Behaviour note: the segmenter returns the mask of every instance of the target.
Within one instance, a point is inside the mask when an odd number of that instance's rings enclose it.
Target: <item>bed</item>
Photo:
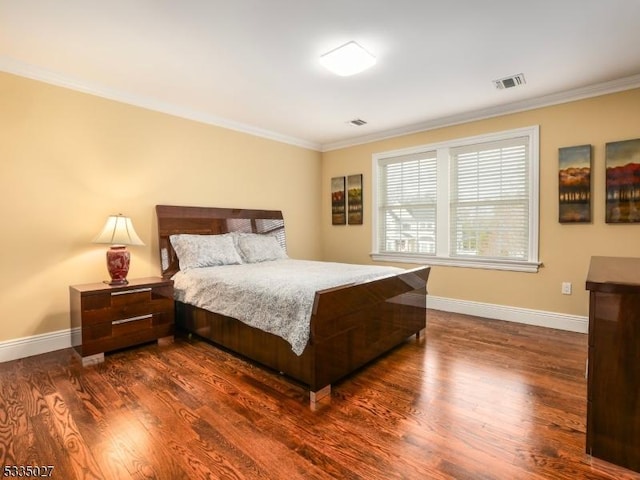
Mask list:
[[[313,296],[308,328],[308,339],[298,353],[293,351],[291,343],[277,335],[251,326],[240,320],[193,305],[177,294],[176,305],[176,324],[179,329],[195,334],[264,366],[277,371],[308,387],[311,406],[330,394],[332,384],[404,342],[414,334],[418,338],[423,335],[426,325],[426,290],[430,267],[424,266],[340,286],[321,289]],[[232,234],[251,236],[263,235],[275,238],[281,246],[285,247],[285,229],[282,211],[182,206],[156,205],[160,260],[163,278],[179,278],[181,264],[170,239],[172,235],[216,235],[225,236]]]

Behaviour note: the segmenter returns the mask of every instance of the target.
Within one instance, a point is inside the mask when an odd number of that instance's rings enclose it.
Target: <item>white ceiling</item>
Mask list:
[[[111,98],[316,149],[324,150],[371,139],[585,96],[640,86],[640,0],[436,0],[59,0],[0,0],[0,69]],[[337,77],[324,70],[317,61],[321,54],[353,39],[375,54],[379,62],[368,71],[352,77]],[[496,90],[492,80],[521,73],[526,77],[526,85],[508,90]],[[359,117],[368,124],[357,128],[346,122]]]

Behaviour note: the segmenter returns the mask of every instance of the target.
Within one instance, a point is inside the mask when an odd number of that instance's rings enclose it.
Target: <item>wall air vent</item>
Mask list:
[[[347,122],[347,123],[352,126],[362,126],[366,124],[367,124],[367,122],[361,119],[354,119]]]
[[[526,82],[523,74],[518,74],[512,76],[506,77],[498,80],[494,80],[494,84],[497,89],[504,89],[511,88],[525,84]]]

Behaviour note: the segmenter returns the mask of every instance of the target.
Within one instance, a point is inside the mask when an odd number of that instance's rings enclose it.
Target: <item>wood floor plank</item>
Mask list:
[[[103,480],[104,476],[100,468],[96,462],[87,443],[78,430],[71,413],[61,396],[57,393],[49,393],[44,397],[51,413],[51,418],[56,429],[60,437],[63,448],[70,459],[75,473],[75,477],[79,480]]]
[[[71,458],[64,449],[59,447],[61,441],[51,416],[51,412],[48,409],[42,413],[31,418],[34,433],[33,438],[32,448],[36,453],[36,457],[21,464],[44,467],[53,467],[52,478],[68,478],[72,479],[76,478],[75,472],[71,463]]]
[[[68,480],[93,478],[118,479],[312,479],[561,480],[640,480],[640,474],[585,455],[585,445],[587,336],[580,334],[429,310],[426,336],[416,341],[412,339],[333,386],[331,397],[316,410],[309,409],[307,389],[272,371],[263,368],[198,339],[178,335],[174,344],[163,346],[150,344],[106,355],[104,364],[83,368],[70,349],[0,364],[0,461],[3,466],[22,462],[54,465],[54,477]]]
[[[72,411],[78,428],[87,444],[95,446],[92,451],[97,463],[101,465],[104,476],[108,479],[130,478],[139,479],[158,478],[154,466],[148,462],[146,453],[141,448],[139,438],[131,438],[128,431],[140,423],[137,416],[133,415],[117,394],[112,385],[96,373],[96,369],[83,369],[81,367],[70,375],[57,381],[59,391]]]
[[[17,381],[10,381],[7,374],[0,384],[0,462],[4,465],[15,465],[18,460],[17,455],[24,446],[21,445],[24,441],[27,431],[27,418],[22,405],[18,397]]]
[[[288,441],[294,435],[289,435],[284,439],[270,435],[264,422],[254,423],[239,415],[232,409],[225,405],[218,405],[206,404],[198,410],[206,428],[201,430],[202,426],[198,428],[201,433],[201,439],[213,437],[207,434],[208,430],[215,427],[218,435],[226,439],[240,452],[243,457],[252,459],[251,468],[249,478],[261,478],[276,477],[279,471],[286,472],[287,478],[298,478],[302,476],[311,479],[342,478],[337,476],[330,476],[330,472],[320,469],[315,465],[302,465],[291,457],[292,446]],[[348,478],[346,474],[343,478]]]

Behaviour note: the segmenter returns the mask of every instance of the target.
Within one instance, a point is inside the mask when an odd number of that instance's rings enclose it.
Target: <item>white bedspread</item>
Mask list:
[[[310,320],[316,291],[324,289],[368,280],[402,272],[401,268],[286,259],[258,263],[220,266],[193,269],[186,272],[179,272],[173,276],[176,300],[240,320],[249,325],[279,336],[287,341],[298,356],[302,353],[308,342],[310,331]]]

